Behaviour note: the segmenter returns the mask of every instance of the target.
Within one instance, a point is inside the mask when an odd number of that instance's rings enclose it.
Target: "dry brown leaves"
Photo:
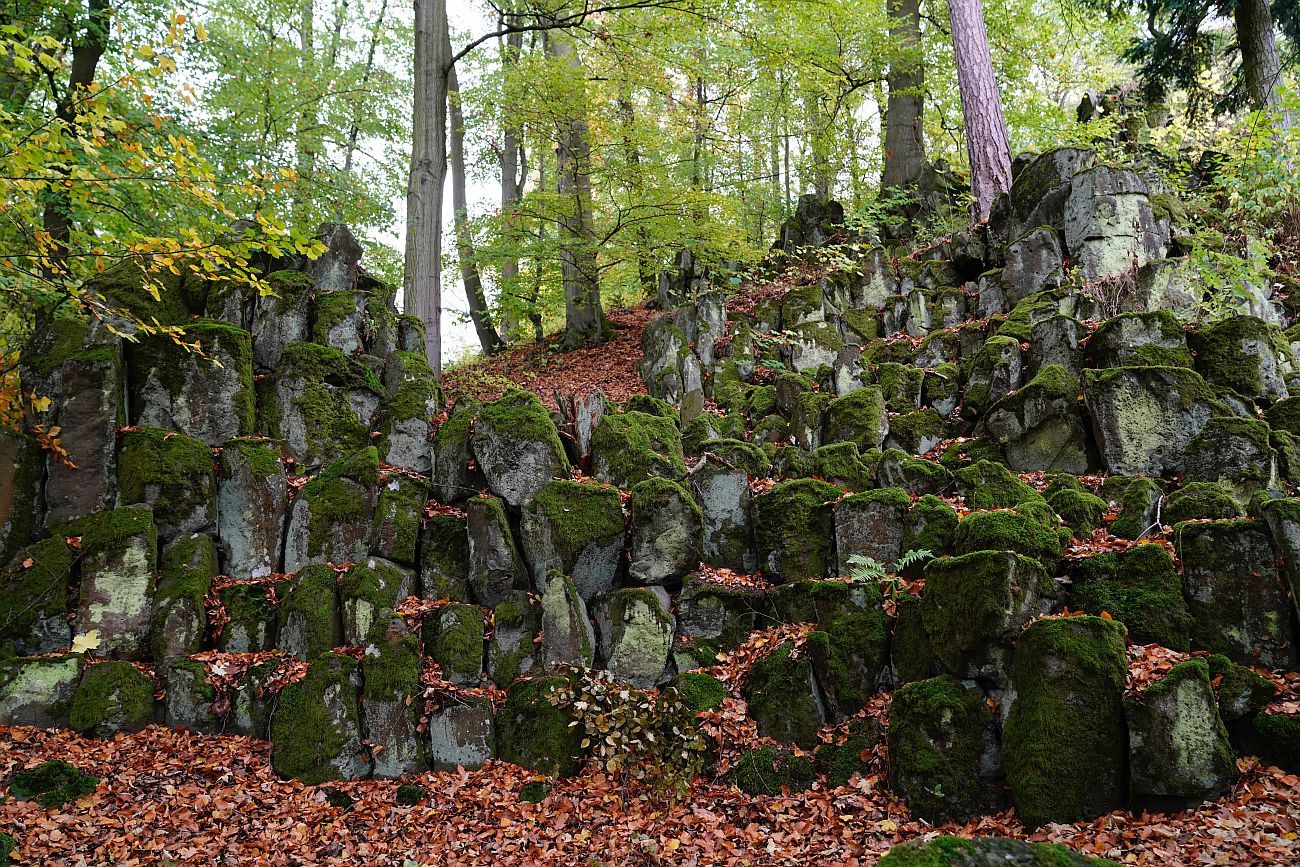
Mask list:
[[[536,775],[496,761],[477,771],[417,774],[409,780],[429,790],[430,798],[416,807],[395,806],[396,781],[333,783],[357,800],[350,811],[329,807],[320,788],[276,778],[269,766],[269,744],[243,737],[198,735],[152,727],[139,733],[97,741],[66,732],[22,728],[0,729],[0,779],[52,757],[65,759],[102,779],[97,792],[59,811],[47,812],[31,801],[10,800],[0,806],[0,826],[20,841],[19,864],[113,865],[401,865],[406,858],[420,865],[736,865],[869,865],[899,841],[942,834],[1024,836],[1024,829],[1010,812],[937,828],[914,820],[873,772],[849,787],[778,797],[752,797],[713,782],[699,782],[684,801],[670,808],[632,796],[596,770],[556,783],[551,795],[538,806],[517,801],[517,790]],[[1244,758],[1242,780],[1229,796],[1184,813],[1135,815],[1122,810],[1085,823],[1047,826],[1030,838],[1060,842],[1087,853],[1141,865],[1294,864],[1300,820],[1300,779]]]

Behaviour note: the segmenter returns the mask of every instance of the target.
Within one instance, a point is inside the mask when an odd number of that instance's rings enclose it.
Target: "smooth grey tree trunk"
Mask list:
[[[881,181],[882,188],[903,189],[917,185],[926,163],[923,130],[924,88],[924,67],[921,53],[920,0],[888,0],[890,42],[896,53],[891,61],[887,75],[888,96],[884,124],[884,163]]]
[[[443,193],[447,164],[446,120],[447,112],[447,70],[450,56],[443,33],[447,33],[446,0],[414,0],[414,65],[413,142],[408,191],[404,283],[404,309],[424,322],[428,361],[436,376],[441,376],[441,224]]]
[[[996,196],[1009,190],[1011,180],[1010,147],[1005,119],[992,63],[980,0],[949,0],[949,16],[968,146],[975,221],[986,221]]]
[[[1240,53],[1248,103],[1254,110],[1277,109],[1281,106],[1277,86],[1281,76],[1280,55],[1270,7],[1267,0],[1237,0],[1234,9],[1234,21]],[[1290,117],[1285,113],[1282,119],[1284,126],[1290,127]]]
[[[502,135],[501,168],[501,216],[513,229],[513,212],[517,206],[521,195],[520,170],[521,133],[516,125],[507,118]],[[503,75],[509,76],[511,67],[517,65],[522,54],[523,32],[513,32],[507,35],[505,49],[502,56]],[[519,259],[508,255],[501,263],[502,293],[518,293]],[[509,305],[505,305],[502,313],[500,335],[503,340],[508,341],[518,326],[518,317]]]

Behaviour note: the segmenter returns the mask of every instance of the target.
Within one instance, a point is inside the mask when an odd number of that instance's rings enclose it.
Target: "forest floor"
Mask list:
[[[420,865],[718,865],[869,865],[897,842],[936,834],[1023,835],[1023,828],[1009,812],[938,829],[914,820],[875,773],[842,788],[779,797],[749,796],[719,784],[699,783],[686,799],[669,809],[629,795],[595,769],[557,783],[549,798],[537,805],[519,801],[516,792],[535,775],[516,766],[494,762],[477,771],[420,774],[410,780],[432,793],[421,805],[396,806],[396,781],[373,781],[335,784],[356,800],[350,808],[330,807],[323,788],[280,779],[270,769],[268,743],[243,737],[198,735],[152,726],[139,733],[98,741],[71,733],[20,727],[0,728],[0,779],[47,759],[61,758],[102,779],[95,793],[51,812],[30,801],[10,799],[0,804],[0,828],[19,839],[18,863],[49,865]],[[1140,815],[1119,811],[1085,823],[1047,826],[1031,836],[1135,865],[1294,864],[1300,859],[1300,778],[1243,758],[1241,780],[1229,795],[1184,813]]]

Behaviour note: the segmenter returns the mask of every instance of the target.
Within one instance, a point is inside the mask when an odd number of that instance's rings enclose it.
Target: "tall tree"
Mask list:
[[[1255,110],[1275,110],[1281,105],[1277,90],[1282,70],[1272,12],[1268,0],[1237,0],[1233,5],[1233,15],[1241,61],[1244,96],[1248,104]]]
[[[500,158],[501,170],[501,216],[508,226],[513,224],[522,189],[521,176],[526,178],[526,171],[521,131],[515,119],[507,116],[503,128]],[[523,31],[517,30],[507,34],[501,61],[503,78],[508,78],[519,64],[523,46]],[[519,271],[519,259],[517,255],[507,254],[500,265],[502,294],[518,293]],[[514,304],[504,302],[502,306],[500,334],[503,340],[509,340],[518,324],[518,318]]]
[[[904,189],[914,186],[921,177],[926,160],[923,121],[925,77],[921,46],[920,0],[887,0],[890,42],[893,51],[887,77],[888,96],[884,119],[884,162],[881,184],[884,188]]]
[[[427,359],[436,376],[441,376],[441,221],[443,206],[443,191],[447,166],[447,73],[450,61],[446,0],[415,0],[414,31],[413,133],[407,204],[404,292],[404,308],[424,323]]]
[[[1009,137],[988,43],[987,32],[980,0],[949,0],[949,17],[965,128],[976,222],[987,220],[995,197],[1011,188],[1011,167]]]

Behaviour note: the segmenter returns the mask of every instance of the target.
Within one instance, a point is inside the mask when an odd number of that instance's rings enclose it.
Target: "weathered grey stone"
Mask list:
[[[537,398],[530,393],[512,390],[497,401],[483,406],[473,426],[472,446],[479,466],[486,478],[489,487],[509,505],[517,508],[543,488],[553,478],[567,476],[569,466],[553,420]]]
[[[169,541],[181,535],[215,530],[217,516],[216,485],[214,460],[209,447],[202,442],[186,435],[152,428],[136,428],[123,434],[118,466],[120,501],[124,504],[142,504],[151,508],[160,540]]]
[[[215,689],[205,682],[206,672],[203,662],[187,659],[173,659],[161,672],[165,688],[164,705],[164,721],[167,726],[206,734],[219,734],[222,730],[222,720],[213,714],[213,707],[217,697]]]
[[[260,373],[268,373],[276,370],[288,345],[310,340],[311,299],[314,292],[314,283],[308,275],[297,271],[282,270],[271,273],[267,279],[273,291],[273,295],[255,297],[252,301],[252,312],[248,319],[253,338],[252,357],[254,369]]]
[[[594,614],[599,636],[599,659],[602,667],[608,670],[617,681],[645,689],[655,687],[664,676],[671,650],[676,622],[670,611],[671,605],[667,592],[658,587],[622,589],[603,597],[595,603]]]
[[[699,563],[702,551],[703,527],[703,512],[687,489],[675,482],[664,479],[651,479],[640,483],[633,488],[630,503],[630,526],[628,542],[629,576],[636,582],[649,585],[677,585],[685,575]]]
[[[490,677],[500,688],[508,687],[516,678],[526,675],[533,670],[537,663],[537,638],[542,626],[540,606],[534,605],[528,597],[521,593],[496,605],[493,610],[493,633],[488,645],[487,669]]]
[[[493,608],[518,592],[530,589],[528,574],[517,548],[501,500],[494,497],[476,497],[467,504],[468,554],[469,570],[468,579],[475,601]]]
[[[542,600],[542,661],[544,666],[567,665],[591,667],[595,660],[596,641],[586,606],[573,581],[557,572],[552,572],[547,576]]]
[[[690,474],[690,483],[702,515],[702,557],[708,564],[744,571],[752,571],[756,566],[749,512],[751,496],[748,470],[742,465],[730,460],[721,449],[707,452]],[[736,443],[735,449],[744,449],[748,444]]]
[[[155,662],[189,656],[201,650],[207,619],[204,600],[210,591],[212,580],[218,572],[216,546],[211,536],[193,535],[177,539],[161,551],[157,589],[154,595],[150,626],[152,657]]]
[[[1039,371],[1049,365],[1059,365],[1073,376],[1080,376],[1083,368],[1081,341],[1088,335],[1082,323],[1072,317],[1061,315],[1037,321],[1031,327],[1030,347],[1027,360],[1032,370]]]
[[[599,480],[627,490],[645,479],[657,477],[681,480],[687,475],[677,419],[636,411],[605,415],[595,429],[592,440],[592,473]]]
[[[1136,174],[1127,170],[1101,166],[1075,173],[1064,209],[1064,235],[1069,256],[1079,265],[1082,277],[1087,281],[1117,276],[1155,259],[1165,258],[1169,238],[1156,219],[1147,196],[1147,186]]]
[[[474,422],[481,405],[472,399],[462,397],[455,402],[447,418],[438,427],[431,446],[433,494],[440,502],[457,503],[472,497],[486,486],[486,481],[474,458],[471,443]]]
[[[429,765],[436,772],[477,769],[495,756],[495,730],[492,704],[489,698],[467,697],[450,701],[431,714],[428,721],[429,749]]]
[[[376,620],[369,631],[365,645],[366,655],[362,663],[361,729],[369,748],[373,777],[391,779],[423,770],[427,764],[426,741],[418,729],[421,714],[420,695],[421,656],[418,639],[411,634],[401,618],[391,614],[385,618]]]
[[[766,657],[754,664],[743,688],[750,717],[754,719],[760,735],[808,749],[816,745],[818,729],[826,722],[826,714],[814,676],[810,658],[806,655],[796,654],[793,643],[785,642],[778,646]]]
[[[1181,323],[1167,312],[1127,313],[1108,320],[1096,329],[1088,341],[1087,350],[1090,367],[1106,368],[1132,365],[1192,367],[1192,356],[1187,347],[1186,335]]]
[[[449,599],[453,601],[465,601],[469,599],[469,543],[466,517],[462,514],[435,514],[423,520],[421,529],[420,596],[430,599]]]
[[[380,484],[374,520],[371,552],[409,567],[416,567],[421,525],[428,496],[428,486],[424,479],[401,473],[391,472]]]
[[[484,610],[479,606],[452,602],[424,619],[424,645],[427,655],[439,666],[443,678],[458,685],[478,686],[483,674],[485,645]]]
[[[263,395],[261,422],[264,432],[280,440],[285,451],[307,467],[322,465],[369,445],[370,420],[379,404],[379,383],[375,375],[336,349],[312,343],[293,343],[281,355],[271,389]]]
[[[1125,703],[1125,715],[1128,726],[1130,793],[1134,798],[1165,797],[1200,800],[1214,797],[1227,790],[1239,776],[1226,730],[1218,714],[1208,666],[1204,659],[1193,659],[1177,665],[1159,680]]]
[[[357,661],[348,656],[329,653],[312,663],[305,678],[284,687],[270,724],[271,756],[272,766],[279,774],[313,785],[332,780],[346,780],[367,776],[371,770],[370,754],[363,740],[358,697],[360,680]]]
[[[1080,391],[1079,381],[1060,366],[1048,365],[1029,382],[991,407],[982,423],[983,431],[1002,448],[1008,466],[1017,471],[1060,471],[1080,474],[1089,472],[1093,467],[1086,419],[1079,409],[1078,398]]]
[[[1268,424],[1259,419],[1217,417],[1212,419],[1187,443],[1184,482],[1216,482],[1242,505],[1248,504],[1252,497],[1260,491],[1276,491],[1282,488],[1278,473],[1277,454],[1270,444]]]
[[[1007,301],[1013,305],[1028,296],[1043,291],[1059,288],[1062,282],[1064,267],[1064,255],[1056,229],[1049,227],[1040,227],[1029,232],[1011,243],[1007,248],[1007,261],[1002,273],[1002,283]]]
[[[837,502],[833,508],[838,576],[849,576],[854,568],[853,557],[865,557],[875,560],[887,568],[898,560],[902,553],[910,496],[901,488],[886,488],[881,490],[851,495]]]
[[[343,639],[344,645],[357,646],[365,645],[371,632],[377,625],[381,627],[391,616],[400,602],[413,594],[415,578],[412,571],[378,557],[370,557],[350,567],[338,582]]]
[[[266,577],[278,569],[283,530],[288,504],[286,477],[278,449],[270,440],[236,439],[223,444],[220,459],[221,470],[217,491],[217,533],[221,543],[225,573],[238,577]]]
[[[614,588],[623,559],[625,522],[619,492],[612,487],[556,479],[549,482],[524,505],[521,523],[521,543],[526,560],[533,575],[543,576],[554,570],[570,576],[586,603]]]
[[[973,418],[1019,388],[1024,378],[1022,351],[1019,341],[1010,336],[995,336],[988,339],[966,368],[966,382],[963,397],[963,415]]]
[[[1010,195],[1010,214],[1008,224],[1008,236],[1015,238],[1036,227],[1045,225],[1063,229],[1065,218],[1065,203],[1071,188],[1071,180],[1076,173],[1092,166],[1094,159],[1093,151],[1066,147],[1046,152],[1035,159],[1015,176]]]
[[[229,619],[222,627],[216,638],[217,649],[227,653],[255,653],[273,649],[277,619],[277,609],[272,600],[273,587],[258,583],[243,582],[223,588],[218,596]]]
[[[157,558],[157,537],[150,510],[143,506],[132,506],[101,513],[59,528],[64,536],[81,536],[81,584],[80,601],[73,627],[75,635],[84,635],[96,630],[100,641],[99,654],[113,653],[123,658],[139,658],[148,647],[148,632],[152,609]]]
[[[318,228],[317,237],[327,248],[315,259],[308,262],[306,269],[320,293],[352,291],[356,287],[360,261],[363,251],[361,246],[347,225],[335,223],[324,223]]]
[[[60,428],[60,440],[68,451],[68,461],[57,460],[51,455],[46,460],[44,490],[46,527],[65,521],[81,518],[112,507],[116,501],[116,457],[117,429],[124,420],[124,389],[121,345],[92,338],[93,343],[85,349],[68,357],[58,370],[58,401],[47,424]]]
[[[380,443],[381,457],[385,463],[420,473],[429,473],[432,466],[432,452],[429,446],[430,421],[440,410],[441,396],[439,386],[425,358],[421,355],[398,351],[387,355],[384,370],[384,385],[386,393]]]
[[[1209,383],[1229,388],[1246,398],[1262,399],[1269,402],[1284,399],[1289,395],[1287,380],[1295,376],[1300,367],[1290,345],[1277,327],[1251,316],[1236,316],[1204,326],[1189,335],[1189,341],[1196,355],[1196,367]]]
[[[791,329],[792,335],[789,341],[791,365],[798,372],[814,371],[823,365],[833,364],[837,354],[843,346],[838,330],[833,323],[818,321],[803,324]]]
[[[0,647],[21,654],[32,655],[65,651],[71,647],[72,632],[67,615],[73,603],[69,598],[69,589],[73,581],[77,552],[68,545],[62,536],[54,536],[19,550],[0,575]]]
[[[710,582],[699,576],[691,576],[686,579],[682,593],[677,598],[676,614],[678,621],[678,632],[684,637],[707,642],[712,646],[724,649],[734,648],[744,641],[756,626],[758,615],[764,606],[761,591],[726,586]]]
[[[279,591],[277,649],[301,661],[309,662],[343,644],[336,586],[338,576],[329,566],[313,564],[304,567]]]
[[[81,677],[82,659],[80,655],[32,659],[12,659],[0,662],[0,726],[19,726],[56,727],[67,720],[57,710],[66,707],[76,689]]]
[[[312,342],[334,348],[349,356],[363,352],[366,348],[363,336],[365,325],[365,296],[350,290],[330,292],[319,292],[315,297]]]
[[[378,491],[378,454],[372,446],[333,462],[299,490],[292,503],[284,545],[284,569],[292,573],[308,563],[332,563],[339,565],[358,561],[366,557],[370,549]]]

